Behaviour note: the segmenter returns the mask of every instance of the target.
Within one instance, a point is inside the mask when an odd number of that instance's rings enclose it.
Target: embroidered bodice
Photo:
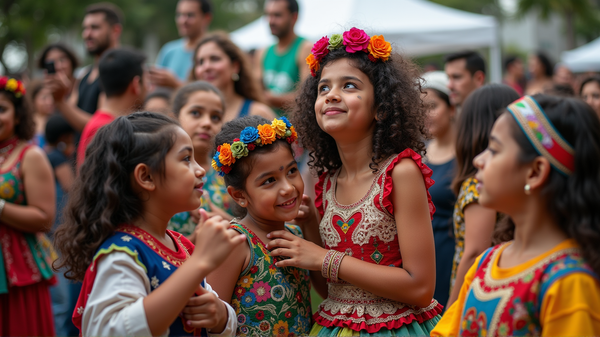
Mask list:
[[[338,202],[335,195],[338,172],[324,173],[316,187],[317,197],[315,203],[322,216],[319,229],[325,248],[339,251],[366,262],[388,266],[394,268],[402,267],[402,258],[398,240],[391,193],[393,188],[391,173],[396,164],[403,158],[411,158],[421,168],[427,189],[432,185],[431,170],[421,162],[421,157],[412,150],[408,149],[398,155],[392,157],[382,164],[365,196],[357,202],[350,205],[343,205]],[[356,331],[365,330],[370,333],[376,332],[381,328],[395,329],[414,320],[421,322],[429,319],[441,312],[441,307],[434,299],[426,309],[412,306],[378,296],[341,280],[335,283],[328,279],[328,298],[320,305],[319,310],[315,315],[315,320],[320,324],[328,327],[333,325],[343,327],[349,327]],[[427,192],[431,216],[435,210]]]

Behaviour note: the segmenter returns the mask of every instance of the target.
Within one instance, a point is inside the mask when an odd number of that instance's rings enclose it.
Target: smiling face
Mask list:
[[[504,113],[496,121],[491,131],[488,148],[483,152],[474,158],[473,163],[478,170],[476,177],[480,194],[479,202],[482,206],[494,209],[509,214],[516,208],[523,204],[524,192],[528,169],[527,165],[519,164],[518,159],[521,149],[512,135],[513,129],[517,127],[513,117],[508,113]]]
[[[198,49],[196,56],[196,65],[194,69],[195,79],[207,81],[222,90],[230,85],[233,85],[232,77],[233,73],[239,73],[239,65],[232,63],[230,58],[216,43],[211,41],[204,44]]]
[[[7,96],[7,94],[0,92],[0,141],[3,141],[9,138],[15,134],[15,128],[16,124],[15,117],[15,107],[11,100]]]
[[[160,204],[174,214],[185,211],[189,211],[199,207],[203,192],[202,188],[203,184],[202,180],[206,173],[204,169],[194,160],[194,151],[191,140],[187,133],[180,127],[175,127],[176,140],[172,148],[167,154],[165,158],[165,175],[157,184],[156,194],[161,200]]]
[[[263,152],[254,156],[251,170],[246,179],[244,195],[247,203],[246,207],[249,215],[254,219],[266,223],[279,223],[293,220],[297,215],[302,199],[304,184],[296,163],[289,146],[277,141],[273,150],[269,152]]]
[[[208,91],[197,91],[189,95],[187,102],[181,109],[179,115],[179,121],[184,131],[188,134],[191,139],[195,152],[208,154],[213,146],[215,136],[221,130],[222,124],[222,117],[224,113],[222,102],[220,98],[216,93]]]
[[[371,134],[375,125],[374,96],[374,89],[367,75],[351,64],[350,59],[342,58],[327,65],[323,68],[318,86],[318,95],[315,104],[316,119],[321,129],[331,136],[337,141],[359,139]]]

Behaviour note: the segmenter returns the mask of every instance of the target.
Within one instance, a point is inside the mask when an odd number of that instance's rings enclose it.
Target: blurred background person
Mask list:
[[[191,80],[204,80],[218,88],[225,98],[225,112],[223,118],[224,122],[249,115],[259,115],[270,120],[275,118],[273,111],[265,104],[261,102],[260,92],[257,81],[253,78],[246,55],[231,41],[225,33],[216,32],[206,36],[196,48]]]
[[[507,56],[504,62],[504,69],[505,73],[503,79],[503,83],[509,86],[515,90],[521,97],[524,93],[526,80],[524,66],[522,61],[519,57],[515,55]]]
[[[436,263],[436,287],[433,297],[441,303],[447,303],[449,296],[449,284],[452,271],[452,263],[455,245],[452,229],[452,218],[456,196],[450,187],[456,171],[456,152],[455,148],[456,136],[456,127],[455,123],[456,109],[450,102],[447,75],[442,71],[432,71],[423,75],[422,98],[429,110],[426,122],[426,126],[432,138],[427,147],[426,163],[433,170],[432,179],[436,182],[429,190],[433,203],[436,208],[432,221],[435,245]]]
[[[163,46],[159,52],[156,62],[156,67],[150,68],[150,81],[155,85],[175,89],[181,86],[187,80],[192,67],[193,51],[197,44],[202,38],[212,19],[212,10],[210,0],[181,0],[177,3],[175,20],[180,39],[169,42]]]
[[[449,78],[448,86],[450,93],[450,102],[458,108],[461,106],[471,92],[484,85],[486,80],[486,68],[485,61],[479,53],[474,51],[464,51],[459,53],[450,54],[445,57],[445,72]]]
[[[46,45],[40,54],[37,65],[39,69],[45,70],[47,72],[53,67],[54,72],[64,74],[70,87],[65,89],[67,98],[72,93],[77,81],[75,77],[75,70],[79,67],[80,63],[77,57],[71,48],[60,42]]]
[[[145,97],[143,110],[148,111],[160,113],[167,115],[171,117],[174,117],[171,106],[171,101],[172,91],[168,89],[164,88],[157,88],[151,92]]]
[[[528,70],[530,77],[526,87],[525,94],[528,95],[532,95],[537,93],[541,93],[551,88],[554,66],[548,56],[542,52],[538,52],[530,55],[528,59]]]
[[[596,113],[600,118],[600,75],[595,75],[587,78],[583,80],[581,85],[580,92],[581,98],[592,107]]]
[[[54,113],[54,102],[52,94],[50,90],[44,86],[43,80],[32,80],[28,87],[30,103],[33,109],[33,117],[35,125],[35,134],[33,140],[35,144],[43,149],[45,148],[46,141],[44,136],[46,124],[51,115]]]

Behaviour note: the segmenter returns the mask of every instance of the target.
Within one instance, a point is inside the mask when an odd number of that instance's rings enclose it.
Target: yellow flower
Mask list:
[[[211,163],[212,168],[216,171],[219,171],[220,170],[218,166],[218,165],[214,159],[213,159]]]
[[[369,44],[367,48],[371,57],[376,60],[376,59],[380,59],[383,61],[387,61],[391,55],[392,49],[391,44],[384,39],[383,35],[375,35],[370,38]]]
[[[240,280],[239,284],[243,287],[245,288],[249,288],[251,287],[254,280],[251,276],[245,276]]]
[[[230,144],[226,143],[222,145],[221,144],[220,150],[219,159],[222,164],[228,166],[232,165],[235,161],[236,160],[232,153],[230,146]]]
[[[289,332],[289,327],[288,322],[286,322],[282,320],[281,320],[276,324],[274,325],[273,330],[273,334],[276,336],[283,336],[287,337]]]
[[[8,80],[5,87],[7,91],[10,91],[15,92],[18,87],[18,83],[16,79],[12,78]]]
[[[287,127],[285,122],[279,119],[274,119],[271,124],[271,126],[274,130],[278,137],[284,137],[286,132]]]
[[[0,187],[0,198],[5,199],[9,199],[13,197],[15,193],[15,191],[11,184],[8,182],[4,182]]]
[[[273,143],[276,139],[276,135],[275,131],[271,125],[267,124],[262,124],[264,125],[260,125],[256,128],[259,130],[259,134],[261,141],[263,145],[267,145]]]

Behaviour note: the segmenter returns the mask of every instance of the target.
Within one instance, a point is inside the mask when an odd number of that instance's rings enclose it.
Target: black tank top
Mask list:
[[[88,83],[88,78],[93,70],[91,68],[90,71],[84,76],[80,82],[79,87],[79,93],[77,105],[79,108],[89,113],[89,114],[93,114],[97,110],[98,104],[99,96],[102,91],[100,87],[99,76],[91,83]]]

